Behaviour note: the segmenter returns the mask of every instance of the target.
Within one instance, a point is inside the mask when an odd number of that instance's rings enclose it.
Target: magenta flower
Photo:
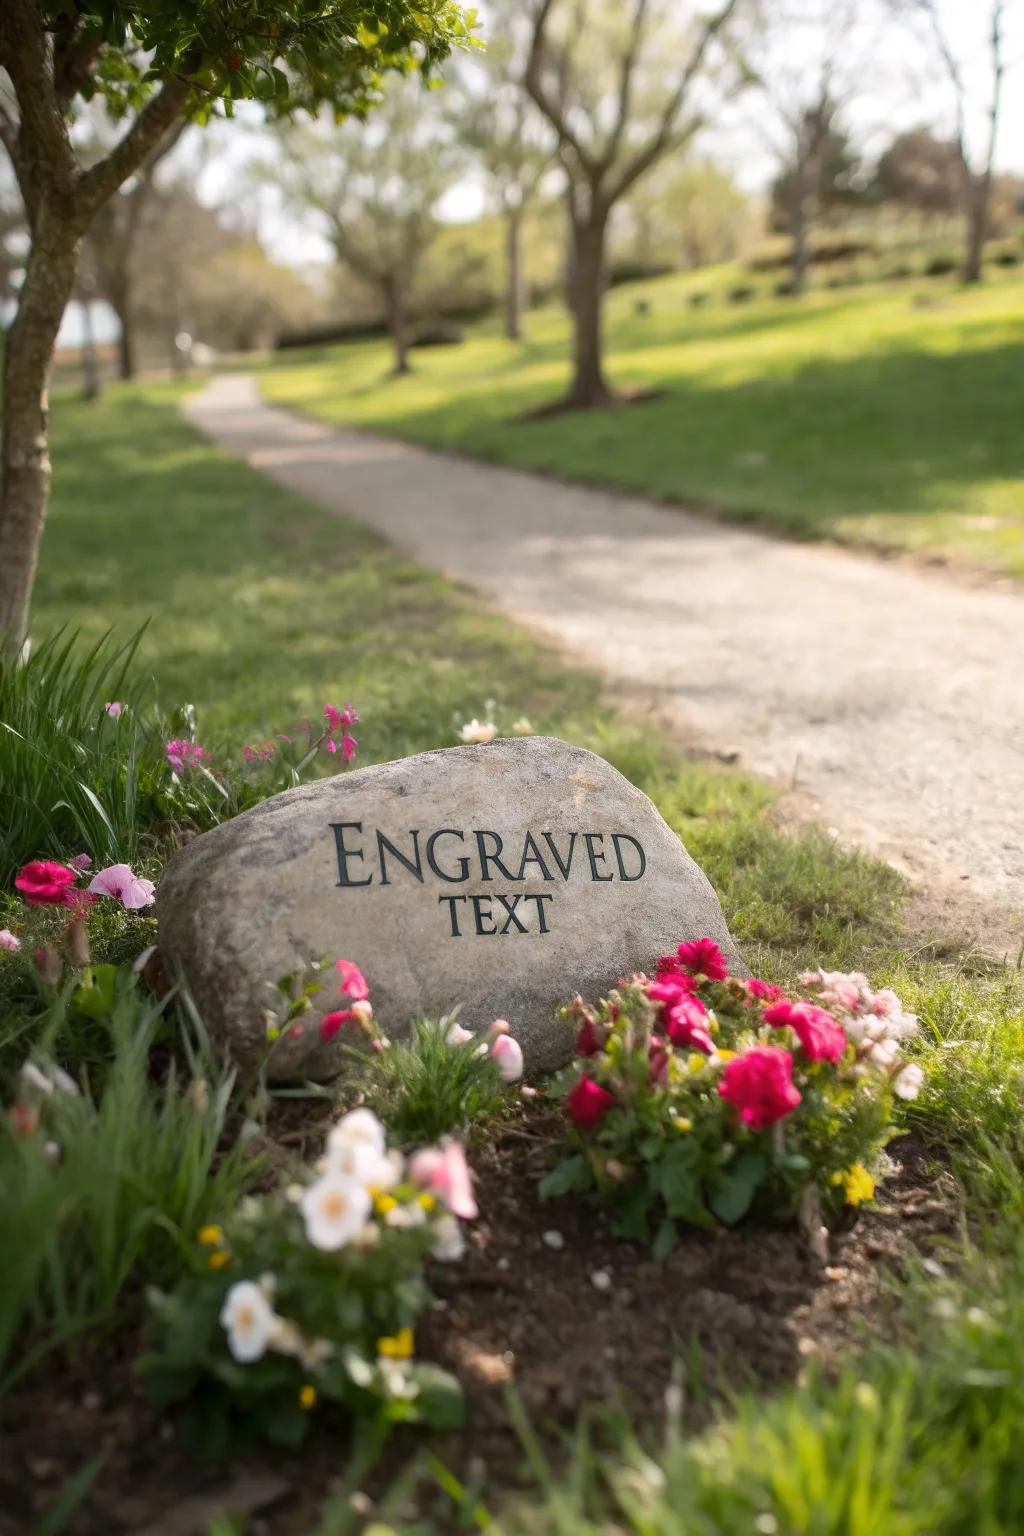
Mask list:
[[[273,741],[268,740],[260,744],[254,745],[243,745],[243,756],[246,762],[269,761],[275,756],[276,748]]]
[[[195,766],[210,759],[211,754],[204,748],[187,740],[171,740],[164,745],[169,765],[175,773],[180,774],[187,768]]]
[[[42,860],[28,862],[16,875],[14,884],[29,905],[50,905],[67,906],[71,904],[74,894],[72,888],[77,877],[76,871],[54,861]]]
[[[0,950],[11,952],[17,952],[21,947],[21,942],[9,929],[5,928],[0,931]]]
[[[69,867],[79,871],[84,871],[91,867],[93,861],[90,855],[86,853],[81,853],[68,860]]]
[[[98,872],[90,883],[88,891],[95,895],[105,895],[119,901],[126,910],[136,910],[152,905],[155,900],[155,887],[152,881],[136,876],[127,864],[117,864]]]
[[[104,710],[109,717],[116,719],[120,717],[123,709],[122,703],[115,701],[109,701],[104,704]]]
[[[340,988],[341,993],[352,1001],[361,1001],[369,998],[369,988],[365,978],[359,968],[352,962],[348,960],[338,960],[335,965],[341,979]]]

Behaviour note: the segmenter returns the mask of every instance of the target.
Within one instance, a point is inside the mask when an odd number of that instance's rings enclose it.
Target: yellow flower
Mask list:
[[[676,1116],[673,1122],[676,1129],[682,1133],[691,1132],[693,1123],[691,1119],[683,1116]]]
[[[717,1052],[717,1059],[721,1062],[727,1062],[736,1058],[737,1052],[726,1049]]]
[[[209,1255],[208,1261],[208,1267],[213,1270],[219,1270],[231,1262],[231,1254],[225,1249],[218,1249]]]
[[[687,1061],[688,1070],[692,1073],[696,1073],[702,1070],[707,1063],[708,1058],[703,1054],[699,1052],[693,1052],[688,1056]]]
[[[395,1197],[389,1194],[377,1194],[374,1199],[374,1204],[376,1209],[379,1214],[384,1215],[397,1207],[398,1202]]]
[[[215,1246],[221,1243],[224,1236],[223,1229],[219,1225],[209,1224],[202,1227],[198,1233],[198,1242],[204,1246]]]
[[[437,1202],[436,1198],[428,1192],[423,1192],[417,1196],[417,1202],[425,1211],[429,1212],[435,1209]]]
[[[844,1183],[845,1175],[840,1170],[831,1175],[830,1182],[833,1186],[838,1187]]]
[[[389,1359],[408,1359],[413,1353],[414,1342],[412,1328],[404,1327],[394,1336],[388,1336],[378,1339],[377,1344],[378,1355]]]
[[[864,1166],[859,1162],[852,1165],[843,1178],[847,1203],[856,1206],[873,1198],[875,1190],[875,1182]]]
[[[305,1410],[310,1410],[316,1405],[317,1399],[317,1393],[315,1387],[310,1384],[302,1385],[302,1387],[299,1392],[299,1404]]]

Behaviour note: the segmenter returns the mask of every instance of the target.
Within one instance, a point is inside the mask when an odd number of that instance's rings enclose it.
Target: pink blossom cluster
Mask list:
[[[127,864],[116,864],[97,872],[86,889],[76,886],[80,873],[89,868],[92,861],[88,855],[81,854],[64,864],[49,860],[30,861],[20,869],[13,883],[29,906],[58,906],[80,911],[91,905],[97,896],[107,896],[117,900],[127,909],[136,910],[152,905],[155,900],[154,882],[136,875]],[[0,947],[12,949],[17,946],[0,940]]]
[[[350,727],[358,723],[360,717],[357,711],[351,703],[346,703],[341,710],[329,703],[324,706],[323,715],[325,726],[325,750],[330,754],[341,752],[346,763],[354,759],[358,746],[358,740],[350,733]]]
[[[168,763],[174,772],[180,775],[188,769],[211,760],[211,754],[202,746],[187,740],[170,740],[165,743],[165,750]]]

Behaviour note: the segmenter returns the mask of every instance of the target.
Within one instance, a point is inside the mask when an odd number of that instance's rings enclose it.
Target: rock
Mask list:
[[[459,1003],[461,1023],[479,1030],[501,1015],[525,1049],[528,1071],[550,1070],[571,1054],[571,1037],[555,1010],[577,992],[594,999],[624,974],[647,968],[681,940],[709,936],[719,943],[737,974],[745,973],[708,880],[647,797],[600,757],[552,738],[528,737],[439,750],[309,783],[278,795],[184,846],[170,863],[158,891],[159,945],[166,967],[182,973],[211,1032],[228,1037],[238,1062],[250,1070],[267,1057],[266,1012],[277,1000],[274,982],[320,958],[353,960],[366,975],[377,1020],[388,1036],[399,1036],[413,1018],[449,1012]],[[319,1040],[319,1019],[342,1004],[331,968],[295,1039],[287,1030],[268,1060],[269,1076],[327,1078],[345,1067],[347,1029],[326,1045]]]

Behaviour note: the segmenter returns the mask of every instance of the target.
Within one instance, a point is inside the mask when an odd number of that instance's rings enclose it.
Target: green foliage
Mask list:
[[[129,970],[120,974],[100,1023],[109,1037],[104,1065],[80,1073],[76,1085],[43,1090],[34,1071],[18,1085],[19,1113],[0,1120],[0,1245],[4,1254],[3,1284],[0,1288],[0,1382],[8,1386],[54,1350],[80,1350],[86,1341],[137,1316],[142,1285],[172,1279],[192,1247],[195,1230],[216,1211],[233,1206],[260,1171],[239,1137],[226,1152],[222,1147],[235,1077],[215,1062],[201,1038],[192,1038],[185,1067],[166,1059],[155,1074],[151,1049],[163,1025],[160,1007],[143,999]],[[67,991],[48,1013],[33,1060],[45,1077],[65,1055],[70,999]]]
[[[805,1003],[787,1026],[739,980],[697,980],[666,970],[653,985],[642,978],[621,984],[594,1010],[578,1000],[562,1013],[576,1028],[578,1060],[562,1078],[569,1155],[541,1183],[542,1197],[584,1191],[612,1209],[618,1236],[653,1241],[658,1258],[672,1250],[680,1221],[714,1231],[716,1224],[734,1225],[751,1212],[773,1220],[787,1220],[846,1202],[856,1205],[873,1195],[870,1173],[891,1132],[892,1084],[902,1068],[894,1047],[904,1023],[893,1020],[883,1026],[894,1044],[891,1054],[865,1037],[855,1009],[831,1014]],[[740,1081],[737,1074],[757,1063],[757,1082]]]
[[[455,1219],[436,1210],[433,1197],[419,1193],[400,1159],[370,1149],[366,1140],[347,1141],[344,1119],[329,1137],[325,1166],[315,1179],[306,1172],[288,1189],[250,1199],[216,1225],[201,1229],[187,1261],[190,1271],[171,1294],[153,1293],[155,1347],[141,1364],[157,1406],[182,1403],[191,1440],[205,1454],[223,1454],[239,1441],[261,1436],[291,1445],[303,1438],[318,1400],[338,1402],[352,1417],[385,1423],[416,1422],[449,1428],[462,1418],[458,1385],[437,1367],[414,1361],[412,1330],[428,1299],[422,1267],[427,1254],[451,1239]],[[343,1235],[318,1229],[306,1203],[323,1200],[360,1201],[353,1228]]]
[[[428,0],[415,7],[402,0],[380,0],[370,12],[356,0],[314,0],[296,7],[269,0],[247,3],[231,0],[172,1],[158,6],[88,0],[74,8],[76,57],[89,58],[89,43],[101,44],[94,77],[86,76],[85,95],[102,94],[115,115],[143,105],[157,80],[184,78],[192,87],[190,110],[197,119],[206,120],[218,100],[230,116],[234,101],[252,98],[276,114],[328,103],[339,112],[364,111],[376,100],[382,71],[419,69],[428,77],[453,47],[471,46],[475,17],[451,0]],[[72,25],[67,4],[43,4],[42,23],[61,40]]]
[[[385,1050],[373,1055],[357,1077],[354,1086],[383,1121],[397,1145],[405,1149],[428,1144],[450,1133],[464,1132],[475,1123],[499,1115],[506,1098],[506,1087],[487,1049],[480,1053],[481,1038],[448,1044],[448,1035],[458,1023],[454,1015],[436,1021],[416,1020],[407,1039],[392,1042]]]

